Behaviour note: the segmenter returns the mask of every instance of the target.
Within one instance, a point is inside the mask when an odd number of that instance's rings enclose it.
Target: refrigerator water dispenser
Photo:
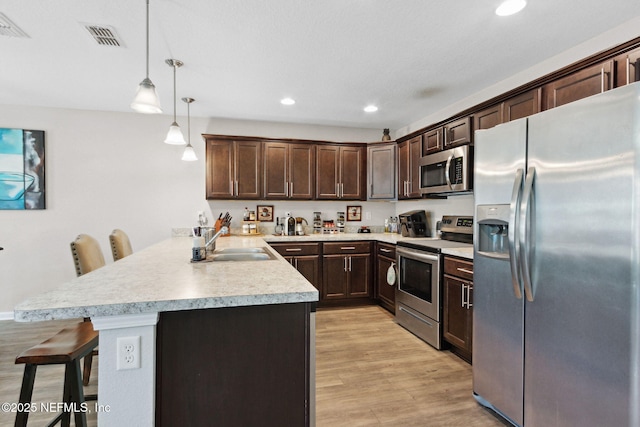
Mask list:
[[[509,229],[509,205],[478,205],[476,216],[478,225],[477,238],[477,250],[481,253],[486,256],[497,258],[508,258],[509,254],[509,243],[508,239]]]

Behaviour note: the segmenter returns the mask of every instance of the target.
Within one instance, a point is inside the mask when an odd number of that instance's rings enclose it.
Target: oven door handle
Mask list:
[[[407,258],[412,259],[419,261],[428,261],[435,262],[439,261],[439,255],[435,254],[432,254],[415,250],[398,247],[396,251],[398,259],[399,258],[403,257]]]

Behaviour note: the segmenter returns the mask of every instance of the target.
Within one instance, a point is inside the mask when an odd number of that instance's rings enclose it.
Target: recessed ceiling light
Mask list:
[[[494,12],[499,16],[507,16],[512,15],[522,10],[526,5],[526,0],[505,0]]]
[[[365,113],[366,112],[369,113],[376,112],[378,109],[378,107],[374,105],[369,105],[364,108]]]
[[[291,98],[284,98],[279,102],[284,105],[293,105],[295,104],[295,100]]]

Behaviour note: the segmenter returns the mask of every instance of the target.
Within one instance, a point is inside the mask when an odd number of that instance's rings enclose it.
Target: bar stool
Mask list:
[[[63,393],[63,412],[56,417],[48,426],[52,426],[61,420],[63,426],[69,426],[71,414],[73,411],[76,426],[87,426],[86,413],[83,404],[86,400],[97,400],[95,395],[84,395],[80,370],[79,359],[88,355],[98,344],[99,335],[93,328],[91,322],[81,322],[73,326],[64,329],[54,336],[22,352],[15,360],[15,364],[25,364],[18,408],[29,408],[32,396],[37,367],[40,365],[65,364],[65,375]],[[29,413],[29,410],[16,413],[15,426],[26,426]]]
[[[130,241],[128,235],[123,231],[119,229],[114,229],[109,236],[110,245],[114,261],[117,261],[133,253]]]
[[[98,242],[95,238],[86,234],[79,234],[76,238],[70,245],[76,271],[78,277],[88,273],[105,265],[105,260],[102,251]],[[91,354],[84,358],[83,383],[85,386],[89,384],[93,356],[98,355],[98,351],[94,350]],[[85,318],[85,322],[90,322],[90,318]]]

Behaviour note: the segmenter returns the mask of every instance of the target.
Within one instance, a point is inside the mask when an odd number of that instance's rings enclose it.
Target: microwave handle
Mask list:
[[[445,172],[445,177],[447,184],[451,190],[452,189],[453,189],[450,178],[450,168],[452,160],[454,156],[452,153],[448,158],[446,163]]]

